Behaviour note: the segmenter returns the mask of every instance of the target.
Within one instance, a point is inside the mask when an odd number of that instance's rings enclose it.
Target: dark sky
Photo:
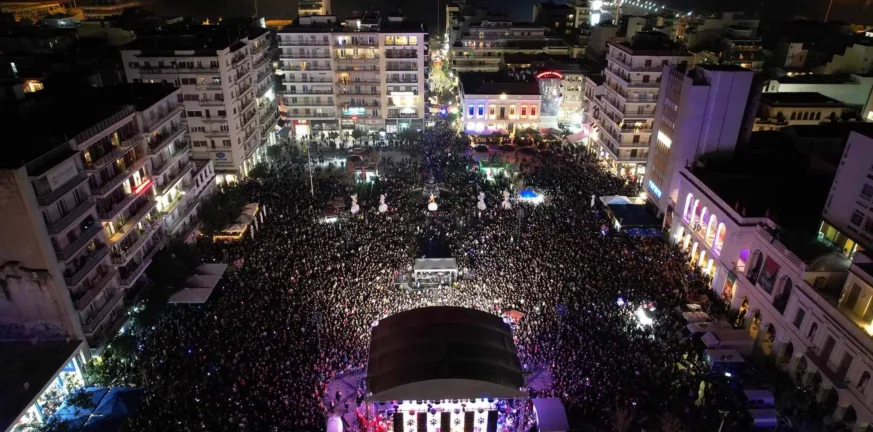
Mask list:
[[[691,10],[723,8],[727,10],[746,9],[751,10],[760,9],[763,3],[766,13],[766,18],[780,20],[801,16],[822,20],[829,0],[668,0],[665,5]],[[429,26],[436,25],[439,14],[440,25],[444,26],[444,8],[445,0],[333,0],[333,12],[341,17],[350,15],[354,10],[361,10],[367,7],[387,11],[400,8],[410,20],[425,21]],[[185,15],[201,19],[208,16],[213,19],[219,16],[250,15],[254,13],[254,0],[164,0],[150,8],[160,13],[170,15]],[[838,19],[863,24],[873,24],[873,0],[835,0],[830,19]],[[491,10],[508,13],[512,19],[519,21],[531,20],[533,0],[478,0]],[[258,7],[260,14],[272,18],[292,19],[296,14],[296,0],[258,0]]]

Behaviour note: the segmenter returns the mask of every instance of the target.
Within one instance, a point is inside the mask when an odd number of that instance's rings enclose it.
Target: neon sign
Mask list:
[[[547,71],[539,73],[537,76],[536,75],[537,79],[545,79],[552,78],[563,79],[563,75],[561,73],[554,71]]]

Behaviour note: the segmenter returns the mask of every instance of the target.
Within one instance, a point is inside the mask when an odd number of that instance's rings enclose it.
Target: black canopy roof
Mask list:
[[[367,378],[369,393],[368,400],[384,401],[391,400],[426,400],[517,397],[523,395],[518,389],[525,384],[510,328],[498,316],[472,309],[456,307],[427,307],[402,312],[382,319],[372,331]]]

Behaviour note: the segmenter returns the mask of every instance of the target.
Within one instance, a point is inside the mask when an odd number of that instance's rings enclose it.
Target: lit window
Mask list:
[[[496,107],[493,105],[489,105],[489,115],[491,119],[495,118],[496,114]]]
[[[407,37],[405,36],[396,36],[395,39],[395,45],[407,45]]]
[[[484,117],[484,105],[479,105],[478,108],[478,116],[479,118]]]
[[[470,105],[468,109],[468,115],[471,119],[474,115],[474,109],[475,109],[473,105]]]
[[[516,106],[511,104],[509,112],[510,117],[514,117],[516,114]]]
[[[388,45],[394,45],[394,36],[387,36],[385,40],[385,44]]]
[[[417,37],[415,36],[409,36],[408,39],[408,45],[417,45]]]
[[[526,117],[527,113],[527,106],[522,105],[521,108],[521,117]]]
[[[536,115],[536,106],[531,106],[530,109],[530,117],[535,117]]]
[[[658,142],[662,143],[665,147],[669,149],[671,147],[672,141],[667,135],[662,132],[664,131],[659,131],[658,134]]]

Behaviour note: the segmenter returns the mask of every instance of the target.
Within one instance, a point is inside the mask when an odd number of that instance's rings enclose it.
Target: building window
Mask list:
[[[818,327],[817,323],[813,323],[807,335],[807,338],[812,341],[814,341],[817,331]]]
[[[797,114],[796,112],[792,112],[790,117],[792,121],[797,119]]]
[[[873,198],[873,186],[869,185],[870,184],[865,184],[862,189],[861,193],[861,197],[868,200],[872,198]]]
[[[468,109],[468,115],[471,119],[474,115],[474,109],[475,109],[473,105],[470,105]]]
[[[484,117],[484,105],[479,105],[478,108],[478,117]]]
[[[527,106],[522,105],[521,108],[521,117],[526,117],[527,115]]]
[[[409,36],[408,39],[408,45],[417,45],[417,37],[415,36]]]
[[[850,218],[850,223],[856,226],[860,226],[864,219],[864,214],[858,210],[854,210],[852,215]]]
[[[815,115],[815,120],[820,120],[821,118],[821,112],[817,112]]]
[[[530,115],[531,117],[535,117],[536,115],[536,106],[531,106],[530,109]]]
[[[489,115],[491,119],[495,118],[496,114],[496,109],[494,105],[489,105]]]
[[[798,310],[795,315],[793,322],[793,324],[796,328],[800,329],[802,323],[805,316],[805,311],[802,309],[798,309]]]
[[[512,105],[508,108],[510,108],[509,113],[510,117],[514,117],[516,114],[516,106],[514,105]]]
[[[870,379],[870,373],[866,371],[864,371],[858,383],[857,388],[861,393],[864,393],[866,387]]]

